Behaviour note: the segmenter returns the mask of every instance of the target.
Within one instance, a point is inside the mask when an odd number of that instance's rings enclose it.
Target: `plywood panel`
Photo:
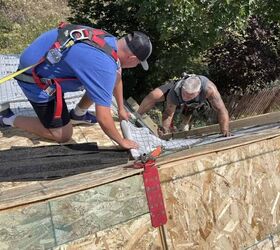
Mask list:
[[[280,141],[278,137],[276,139],[252,144],[225,151],[210,154],[177,162],[160,169],[160,174],[163,185],[163,193],[165,197],[169,220],[167,225],[168,233],[174,249],[238,249],[242,246],[250,246],[256,240],[260,240],[278,228],[280,223]]]
[[[48,145],[57,145],[59,144],[48,140],[42,139],[35,135],[23,131],[15,128],[0,128],[0,150],[9,149],[13,147],[32,147]],[[72,139],[67,143],[75,143],[96,142],[100,147],[113,148],[118,148],[115,143],[106,136],[98,124],[91,126],[75,126],[74,129]],[[18,187],[20,191],[20,189],[26,187],[30,187],[34,185],[37,187],[42,187],[41,182],[32,181],[27,182],[0,182],[0,192],[5,190],[6,191]],[[116,126],[120,132],[119,122],[115,122]],[[11,197],[12,201],[15,198]],[[43,180],[43,184],[45,183]]]
[[[113,250],[117,249],[130,250],[157,250],[162,249],[161,246],[159,234],[157,229],[152,228],[150,220],[150,216],[147,214],[137,218],[115,226],[109,229],[97,232],[97,233],[68,243],[55,248],[52,250]]]
[[[135,176],[126,179],[111,183],[86,191],[51,201],[50,204],[53,216],[53,220],[57,242],[60,244],[73,240],[86,235],[94,233],[125,221],[142,215],[148,211],[144,190],[143,183],[141,176]]]
[[[12,147],[24,147],[50,145],[56,145],[59,144],[49,140],[43,139],[35,135],[23,131],[15,128],[1,128],[0,133],[0,150],[8,149]],[[96,142],[100,146],[107,147],[111,147],[116,148],[116,143],[112,141],[109,137],[105,135],[101,128],[97,123],[93,125],[74,126],[74,129],[72,139],[68,143],[75,143]],[[121,132],[119,122],[115,122],[117,129]]]
[[[257,240],[261,240],[279,228],[280,198],[280,143],[279,132],[265,135],[251,137],[247,140],[239,140],[188,150],[161,158],[159,162],[163,191],[166,203],[169,220],[167,226],[167,236],[170,249],[237,249],[251,246]],[[146,203],[141,182],[140,170],[125,168],[129,165],[108,169],[52,181],[18,184],[7,185],[0,193],[0,214],[0,236],[8,240],[0,241],[6,249],[12,245],[14,250],[20,244],[20,240],[11,241],[11,235],[6,238],[4,228],[9,228],[9,224],[21,228],[21,232],[28,232],[31,224],[36,236],[42,231],[36,228],[42,225],[47,225],[47,232],[51,231],[49,221],[53,222],[55,235],[48,234],[38,240],[43,244],[48,244],[70,242],[89,234],[94,242],[90,246],[99,246],[105,249],[114,249],[114,245],[124,249],[159,249],[158,232],[146,225],[148,219]],[[43,206],[39,209],[43,214],[37,217],[35,206]],[[50,204],[50,212],[43,204]],[[19,217],[26,212],[31,216]],[[19,218],[17,223],[13,223],[13,218]],[[51,198],[49,202],[37,203]],[[20,207],[20,205],[28,203],[31,205]],[[79,140],[84,132],[80,131]],[[130,199],[132,203],[127,202],[126,198]],[[24,238],[20,232],[14,231]],[[14,232],[12,227],[8,232]],[[14,205],[19,207],[11,209]],[[100,193],[96,192],[100,187]]]
[[[9,211],[0,213],[0,250],[17,250],[44,249],[48,249],[55,246],[55,241],[48,203],[44,203],[38,205],[28,206],[14,210]]]
[[[272,112],[274,113],[270,113],[256,116],[252,117],[249,117],[237,120],[230,121],[230,129],[234,131],[235,130],[241,128],[253,126],[261,125],[279,122],[280,120],[280,112]],[[182,138],[193,135],[203,135],[215,133],[219,133],[220,131],[218,123],[213,125],[207,126],[205,127],[195,128],[189,131],[179,132],[171,134],[165,135],[164,138],[167,139],[172,138],[170,137],[177,138]]]
[[[31,182],[24,184],[19,182],[16,186],[4,186],[0,193],[0,210],[4,210],[13,207],[21,205],[62,196],[71,193],[79,192],[85,190],[110,182],[130,176],[132,176],[139,173],[142,170],[136,169],[126,168],[127,165],[120,165],[120,166],[108,168],[101,170],[77,175],[63,178],[51,181]],[[123,169],[121,172],[119,168]]]
[[[50,201],[40,203],[36,203],[0,212],[0,249],[6,250],[23,249],[45,249],[84,237],[129,221],[133,224],[133,219],[137,219],[148,212],[147,204],[143,184],[142,176],[134,176],[118,181],[114,182],[85,191],[55,199]],[[126,236],[132,246],[136,240],[135,238]],[[142,231],[141,236],[148,231],[145,227]],[[136,228],[135,224],[131,228]]]
[[[103,131],[99,125],[100,124],[95,124],[91,126],[79,126],[80,129],[83,136],[87,142],[97,142],[98,146],[113,148],[114,148],[118,147],[116,143],[107,136]],[[119,122],[115,122],[115,124],[120,133],[121,133],[120,126]]]

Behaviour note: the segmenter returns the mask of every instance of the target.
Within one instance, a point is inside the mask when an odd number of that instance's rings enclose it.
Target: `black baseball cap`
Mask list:
[[[149,68],[147,61],[148,57],[151,55],[152,51],[152,44],[149,38],[146,34],[143,33],[138,31],[134,31],[134,32],[125,36],[125,40],[127,44],[127,45],[131,51],[141,62],[141,64],[144,70],[148,70]]]

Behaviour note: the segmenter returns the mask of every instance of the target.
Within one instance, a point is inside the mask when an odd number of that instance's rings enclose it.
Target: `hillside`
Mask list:
[[[41,33],[57,25],[61,20],[66,20],[70,14],[70,10],[67,4],[67,0],[6,0],[4,1],[0,1],[0,31],[2,36],[0,38],[0,53],[7,54],[19,53],[33,40]]]

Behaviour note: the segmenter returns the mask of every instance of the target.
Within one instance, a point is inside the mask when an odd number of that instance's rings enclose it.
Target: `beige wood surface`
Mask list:
[[[259,125],[261,125],[279,122],[280,124],[280,112],[272,112],[274,113],[269,113],[252,117],[245,118],[237,120],[230,121],[230,127],[231,131],[241,128]],[[220,132],[218,123],[214,125],[207,126],[205,127],[195,128],[189,131],[179,132],[171,134],[165,135],[164,138],[166,139],[173,138],[184,138],[188,136],[197,135],[205,135],[214,133],[218,133]]]
[[[44,140],[37,136],[23,131],[18,129],[12,128],[1,128],[0,133],[0,150],[9,149],[13,147],[30,147],[48,145],[58,145],[58,143],[53,142],[49,140]],[[117,144],[113,141],[106,135],[104,133],[101,128],[98,124],[81,126],[75,126],[74,129],[72,138],[67,144],[75,143],[96,142],[98,146],[110,148],[118,148]],[[119,122],[115,122],[115,125],[121,134],[120,126]]]
[[[158,135],[157,130],[158,126],[157,125],[149,116],[150,115],[144,114],[142,117],[142,119],[146,126],[152,130],[155,135]],[[127,101],[129,105],[130,105],[134,112],[138,112],[137,111],[139,107],[138,103],[131,97],[129,97]]]
[[[150,220],[150,216],[147,214],[135,219],[115,226],[109,229],[104,230],[91,235],[69,243],[57,247],[53,250],[90,250],[94,249],[103,250],[107,249],[140,250],[140,249],[145,250],[157,250],[162,249],[158,232],[158,229],[154,229],[151,225]]]
[[[77,175],[51,181],[11,182],[4,182],[0,183],[0,190],[1,194],[0,199],[0,210],[21,205],[62,196],[67,194],[84,190],[116,180],[129,176],[141,173],[143,171],[138,169],[133,169],[133,161],[123,166],[121,165],[116,168],[111,168]],[[158,159],[158,166],[172,166],[172,162],[209,153],[238,147],[239,146],[279,136],[280,130],[276,130],[268,134],[250,136],[250,135],[244,138],[236,138],[229,141],[220,142],[169,154]],[[102,146],[107,145],[109,148],[110,139],[105,140],[106,137],[102,131],[100,131],[100,127],[93,126],[91,127],[75,127],[75,133],[74,138],[76,138],[75,142],[85,141],[88,142],[100,139],[102,143],[97,142]],[[21,140],[22,138],[32,145],[32,139],[27,139],[21,134],[17,134],[14,139],[16,145],[22,145]],[[46,141],[39,141],[38,145],[49,145],[54,143]],[[111,142],[110,147],[115,148],[115,145]],[[15,146],[9,144],[5,147]],[[4,140],[3,134],[1,140]]]
[[[168,218],[166,229],[167,242],[170,249],[238,249],[248,247],[255,250],[272,246],[272,241],[267,239],[271,234],[274,238],[274,244],[278,244],[279,226],[280,200],[280,137],[268,139],[220,151],[209,152],[199,156],[187,158],[172,162],[162,162],[159,170]],[[158,231],[152,230],[149,225],[148,217],[144,215],[135,220],[120,224],[115,227],[101,231],[98,233],[58,247],[56,250],[85,249],[97,248],[102,249],[143,249],[160,249],[159,236]],[[150,238],[152,231],[156,240]],[[130,228],[133,223],[137,228]],[[255,246],[257,241],[261,242]]]
[[[166,229],[167,242],[170,249],[238,249],[242,247],[248,247],[272,234],[277,235],[280,224],[280,171],[280,131],[278,129],[259,135],[247,136],[190,149],[164,156],[158,159],[159,170],[168,218]],[[147,213],[147,204],[144,198],[143,186],[139,185],[142,170],[131,169],[132,162],[122,166],[64,178],[58,180],[15,184],[6,187],[2,186],[0,196],[1,216],[0,231],[5,233],[7,241],[1,242],[2,246],[11,244],[15,248],[27,249],[25,245],[35,247],[41,244],[48,246],[57,246],[61,249],[96,249],[97,245],[101,249],[113,249],[117,246],[123,249],[160,249],[159,232],[151,227]],[[12,238],[13,227],[20,231],[24,234],[16,233],[18,237]],[[30,235],[30,241],[22,235]],[[132,204],[136,205],[138,209],[132,208]],[[41,240],[36,244],[36,237]]]
[[[172,249],[237,249],[248,247],[265,238],[270,234],[279,233],[280,216],[280,137],[221,151],[214,152],[199,156],[167,163],[160,168],[160,175],[169,218],[167,226],[168,236],[172,244]]]
[[[22,250],[39,249],[48,249],[98,232],[104,230],[112,228],[113,226],[137,219],[148,212],[142,176],[134,176],[110,183],[84,191],[43,202],[23,206],[0,212],[0,249],[18,249]]]

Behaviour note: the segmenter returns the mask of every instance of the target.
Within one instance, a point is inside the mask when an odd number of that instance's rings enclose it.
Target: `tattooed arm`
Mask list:
[[[173,103],[169,97],[168,95],[167,97],[166,108],[163,113],[162,116],[162,128],[159,129],[163,131],[157,131],[159,132],[159,136],[163,135],[163,134],[171,132],[170,131],[170,127],[174,114],[176,110],[177,105]]]
[[[208,82],[208,83],[206,91],[206,97],[215,111],[216,111],[218,115],[218,119],[221,133],[225,136],[230,136],[229,123],[229,117],[228,112],[223,101],[217,88],[213,82],[209,81]]]

